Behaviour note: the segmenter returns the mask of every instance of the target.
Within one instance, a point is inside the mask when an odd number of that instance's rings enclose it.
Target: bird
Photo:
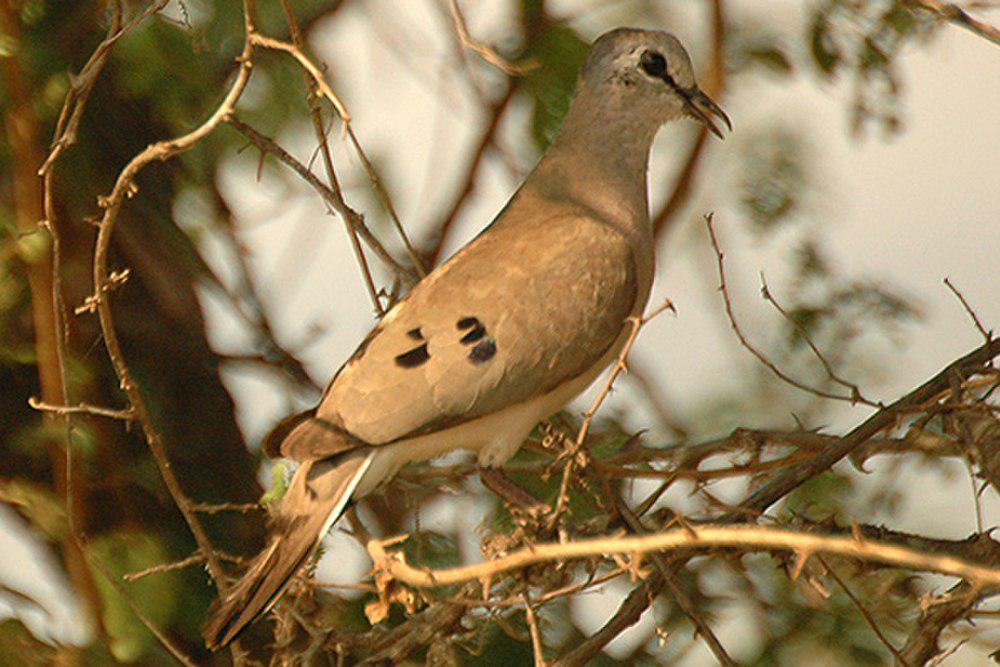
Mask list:
[[[381,318],[329,383],[316,407],[280,421],[263,443],[265,453],[298,461],[298,466],[279,505],[266,547],[210,612],[202,631],[209,649],[222,648],[274,605],[331,527],[354,502],[383,485],[407,462],[430,459],[459,448],[473,451],[483,469],[498,468],[516,452],[537,423],[558,411],[586,389],[622,351],[629,333],[629,319],[642,315],[654,278],[654,241],[647,200],[647,170],[652,141],[664,123],[688,117],[722,138],[716,119],[733,129],[727,114],[696,84],[691,58],[675,35],[661,31],[619,27],[596,38],[581,67],[572,101],[561,125],[542,157],[494,220],[470,242],[423,278]]]

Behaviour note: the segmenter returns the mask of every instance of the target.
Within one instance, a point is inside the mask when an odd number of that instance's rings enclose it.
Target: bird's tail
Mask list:
[[[348,507],[353,493],[367,470],[374,455],[370,452],[358,452],[331,459],[305,462],[298,468],[282,501],[271,540],[263,552],[256,557],[247,571],[210,613],[203,630],[207,646],[213,650],[226,646],[247,626],[270,609],[288,585],[292,577],[304,564],[327,531]]]

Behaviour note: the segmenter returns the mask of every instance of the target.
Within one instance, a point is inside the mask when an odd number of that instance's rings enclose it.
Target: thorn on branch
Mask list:
[[[60,416],[75,414],[82,414],[126,421],[133,421],[136,417],[135,411],[132,407],[123,410],[101,407],[82,402],[74,406],[54,405],[44,402],[33,396],[28,398],[28,403],[31,408],[43,412],[50,412]]]
[[[106,281],[101,287],[99,291],[95,294],[85,297],[83,304],[74,309],[74,314],[79,315],[96,312],[101,300],[107,294],[125,284],[131,275],[131,270],[127,268],[120,271],[112,271],[108,276]]]

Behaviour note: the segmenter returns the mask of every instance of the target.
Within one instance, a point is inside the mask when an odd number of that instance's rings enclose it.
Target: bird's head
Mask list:
[[[690,58],[678,39],[668,32],[621,28],[606,33],[596,40],[581,70],[579,84],[599,93],[603,97],[613,99],[633,113],[643,114],[656,121],[657,125],[685,116],[699,120],[720,139],[724,137],[712,117],[720,120],[731,130],[730,120],[723,110],[697,86]]]

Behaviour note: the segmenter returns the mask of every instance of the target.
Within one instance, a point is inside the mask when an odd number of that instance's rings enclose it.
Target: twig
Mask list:
[[[823,398],[855,404],[858,400],[854,395],[846,396],[829,392],[819,388],[810,386],[786,374],[761,352],[749,342],[739,325],[734,313],[727,285],[725,272],[724,255],[717,238],[713,223],[713,214],[709,213],[704,217],[709,235],[710,241],[716,257],[719,280],[719,290],[722,296],[726,313],[730,324],[741,345],[751,353],[756,359],[781,380],[798,389]]]
[[[834,444],[829,445],[806,461],[782,471],[747,497],[739,506],[739,511],[726,514],[723,521],[736,521],[744,518],[746,513],[761,512],[802,484],[823,472],[858,448],[879,432],[896,424],[898,419],[936,397],[940,393],[949,389],[955,377],[966,378],[982,370],[989,361],[1000,354],[1000,339],[996,339],[949,364],[934,377],[885,408],[878,411]]]
[[[80,547],[87,559],[104,577],[107,582],[116,590],[132,611],[167,651],[179,662],[186,667],[195,667],[196,663],[160,629],[154,623],[118,578],[95,556],[86,549],[86,544],[81,542]]]
[[[682,611],[691,621],[698,635],[703,639],[718,663],[726,667],[731,667],[736,664],[727,652],[712,629],[699,612],[696,606],[660,554],[654,552],[651,556],[654,565],[666,587]],[[649,533],[619,494],[615,493],[599,468],[594,466],[592,474],[598,477],[602,489],[611,505],[629,528],[630,532],[636,535],[645,535]]]
[[[922,665],[941,653],[938,643],[941,633],[950,625],[967,616],[980,598],[980,593],[966,582],[960,582],[945,593],[922,601],[922,611],[915,627],[901,650],[901,660],[914,665]]]
[[[229,115],[224,121],[245,136],[260,150],[272,154],[292,169],[316,190],[331,207],[346,220],[361,236],[373,251],[403,280],[408,283],[415,282],[417,275],[413,269],[403,265],[391,255],[368,228],[362,216],[347,204],[343,197],[313,174],[307,167],[297,160],[273,140],[257,131],[233,115]]]
[[[874,618],[862,603],[830,565],[822,557],[818,557],[818,559],[832,579],[836,582],[855,607],[860,612],[864,619],[878,639],[891,653],[899,662],[904,667],[910,667],[910,663],[903,657],[899,651],[889,640],[881,630]]]
[[[959,301],[968,315],[972,320],[975,326],[987,343],[992,339],[992,333],[985,328],[978,317],[976,313],[958,288],[952,283],[948,277],[943,278],[944,284],[949,288]]]
[[[65,416],[73,414],[85,414],[119,420],[128,421],[135,419],[135,409],[120,410],[95,406],[82,402],[74,406],[60,405],[53,405],[43,402],[35,397],[29,397],[28,403],[31,408],[44,412],[50,412],[60,416]]]
[[[617,377],[627,370],[626,359],[642,326],[666,310],[674,310],[674,306],[668,298],[647,315],[643,317],[630,316],[627,320],[631,327],[620,352],[603,386],[586,412],[575,441],[567,448],[565,455],[566,459],[558,495],[550,517],[550,524],[553,525],[561,517],[567,506],[569,485],[575,464],[588,432],[593,417],[610,392]]]
[[[215,514],[226,511],[230,511],[242,513],[257,511],[266,511],[265,507],[258,503],[191,503],[192,510],[204,514]]]
[[[164,563],[143,569],[139,571],[124,574],[122,578],[128,581],[134,581],[152,574],[161,573],[181,569],[196,564],[205,562],[205,557],[201,552],[196,552],[190,556],[179,561]]]
[[[526,593],[522,595],[523,606],[525,610],[526,620],[530,633],[535,667],[546,667],[547,664],[544,658],[543,648],[540,631],[538,625],[537,617]]]
[[[921,9],[931,13],[942,19],[971,32],[987,40],[996,45],[1000,45],[1000,29],[973,17],[961,7],[953,3],[934,0],[904,0],[905,4],[913,8]]]
[[[472,38],[469,34],[465,21],[458,4],[457,0],[449,0],[449,9],[456,35],[463,46],[475,52],[487,62],[509,75],[518,75],[537,67],[537,63],[533,61],[522,63],[512,63],[498,54],[494,49]]]
[[[624,631],[639,621],[640,617],[650,605],[663,587],[664,583],[658,572],[654,572],[641,584],[632,590],[613,615],[598,632],[582,642],[574,649],[560,658],[552,667],[579,667],[590,664],[593,657],[602,651],[603,647]]]
[[[342,194],[334,167],[323,121],[321,108],[316,92],[320,84],[312,72],[304,70],[303,75],[306,83],[307,99],[314,131],[324,163],[328,180],[332,190],[336,193]],[[381,303],[368,262],[360,243],[357,228],[345,217],[344,222],[356,257],[376,312],[380,315],[384,314],[384,309]],[[294,13],[286,0],[280,1],[296,51],[302,53],[305,48]]]
[[[311,77],[315,83],[320,95],[328,100],[337,112],[345,127],[350,124],[350,116],[342,102],[326,82],[323,74],[315,64],[298,48],[292,44],[253,32],[249,36],[251,45],[284,52],[292,56]]]
[[[832,365],[814,342],[809,334],[801,324],[795,320],[791,316],[776,299],[768,286],[762,272],[761,277],[761,296],[774,307],[795,329],[822,365],[830,380],[842,386],[850,391],[853,402],[867,405],[871,407],[882,408],[884,404],[870,400],[863,396],[859,386],[840,377],[834,370]]]
[[[169,0],[155,0],[147,5],[145,9],[122,26],[121,21],[121,6],[116,4],[108,34],[92,53],[85,64],[78,73],[70,78],[70,87],[65,98],[56,124],[55,137],[51,144],[51,151],[38,171],[39,176],[45,177],[49,175],[55,162],[59,159],[64,151],[76,143],[78,127],[91,92],[106,62],[110,51],[120,39],[148,17],[160,11],[168,4]]]
[[[421,275],[425,272],[423,266],[402,225],[389,196],[350,124],[350,117],[344,105],[326,82],[322,72],[302,51],[298,46],[254,33],[250,37],[254,45],[281,51],[289,54],[303,67],[313,80],[319,93],[333,105],[342,121],[344,130],[361,162],[366,173],[381,202],[388,212],[413,264]],[[297,28],[292,28],[293,39],[298,33]],[[321,144],[325,144],[325,132]],[[331,185],[335,182],[331,175]]]
[[[519,569],[538,563],[612,554],[637,554],[658,551],[672,551],[726,547],[752,551],[789,551],[801,554],[825,553],[904,568],[934,572],[961,577],[978,586],[1000,587],[1000,567],[980,565],[963,559],[924,552],[901,546],[862,539],[857,536],[822,535],[748,524],[734,525],[702,524],[642,536],[602,537],[562,543],[535,544],[498,558],[477,564],[434,570],[425,570],[409,566],[401,552],[387,552],[383,541],[373,540],[366,546],[377,568],[387,572],[400,581],[417,587],[436,587],[493,577],[500,573]]]
[[[105,346],[121,387],[127,395],[169,492],[185,519],[201,551],[206,557],[209,571],[219,590],[224,593],[227,588],[224,572],[201,523],[172,468],[161,436],[125,361],[115,327],[106,287],[109,279],[108,258],[111,240],[118,215],[126,198],[134,192],[134,179],[143,168],[154,161],[164,161],[191,148],[216,128],[231,111],[247,85],[250,76],[254,29],[253,20],[254,0],[244,0],[244,17],[245,39],[235,78],[221,103],[203,123],[190,132],[175,139],[160,141],[149,146],[133,158],[121,171],[110,194],[101,200],[105,211],[101,219],[93,257],[93,272],[94,296]]]

